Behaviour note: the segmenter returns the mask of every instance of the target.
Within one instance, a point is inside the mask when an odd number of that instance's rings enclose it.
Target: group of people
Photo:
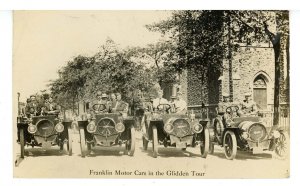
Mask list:
[[[106,93],[102,93],[101,91],[98,91],[96,95],[96,99],[98,99],[94,102],[93,111],[96,113],[102,112],[115,113],[119,112],[120,113],[127,113],[128,111],[128,105],[124,100],[123,102],[122,97],[120,93],[112,93],[109,97]]]
[[[224,121],[225,120],[232,117],[239,117],[243,115],[256,115],[258,112],[257,108],[257,104],[250,98],[252,98],[252,94],[250,93],[246,93],[245,95],[245,99],[241,102],[229,102],[229,94],[223,94],[223,101],[219,103],[217,109],[216,107],[217,114],[223,116]]]
[[[38,102],[35,95],[31,95],[26,101],[25,114],[27,117],[36,116],[41,116],[49,114],[58,114],[60,110],[59,106],[53,102],[53,101],[52,97],[50,97],[45,99],[44,98],[42,102]]]

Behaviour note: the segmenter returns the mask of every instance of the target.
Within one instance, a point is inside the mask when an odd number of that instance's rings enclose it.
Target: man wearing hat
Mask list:
[[[226,112],[226,108],[230,106],[229,99],[229,94],[225,93],[223,95],[223,102],[218,103],[218,107],[216,108],[217,114],[222,115],[224,115]]]
[[[176,113],[183,113],[187,111],[187,105],[186,101],[182,99],[182,94],[181,92],[177,92],[177,98],[174,103],[175,105],[175,109]]]
[[[28,101],[27,99],[27,102],[25,110],[27,117],[33,116],[37,115],[38,109],[38,105],[36,100],[36,96],[35,95],[31,95],[29,99]]]
[[[99,90],[96,95],[97,99],[97,104],[99,104],[98,107],[94,108],[95,113],[102,112],[108,112],[110,109],[110,105],[108,101],[108,97],[106,93],[101,93]]]
[[[246,93],[245,95],[245,99],[242,103],[241,110],[243,114],[256,114],[257,112],[257,106],[255,102],[250,98],[252,98],[252,94],[250,93]]]

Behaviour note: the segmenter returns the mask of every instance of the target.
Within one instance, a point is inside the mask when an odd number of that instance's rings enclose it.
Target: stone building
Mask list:
[[[190,68],[179,75],[180,83],[173,85],[165,86],[164,90],[165,94],[165,98],[169,99],[171,95],[176,95],[176,91],[181,91],[189,106],[201,105],[203,103],[207,105],[215,105],[222,100],[222,94],[226,93],[231,95],[231,101],[242,101],[246,93],[252,93],[252,99],[257,103],[259,110],[271,111],[273,107],[274,93],[274,75],[275,66],[273,49],[270,43],[265,43],[263,44],[246,46],[241,46],[237,51],[233,53],[232,64],[229,64],[229,60],[223,60],[223,69],[219,72],[213,72],[208,69]],[[282,77],[280,77],[280,82],[281,90],[288,89],[287,83],[288,79],[288,70],[286,57],[281,65],[280,65]],[[287,100],[282,98],[281,103]],[[281,97],[286,97],[289,95],[281,95]],[[282,94],[285,94],[285,90]]]

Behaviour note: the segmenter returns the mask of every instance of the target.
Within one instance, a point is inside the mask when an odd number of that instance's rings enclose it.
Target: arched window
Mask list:
[[[253,98],[256,103],[259,110],[263,110],[267,109],[267,90],[266,77],[264,75],[260,74],[254,79],[253,86]]]

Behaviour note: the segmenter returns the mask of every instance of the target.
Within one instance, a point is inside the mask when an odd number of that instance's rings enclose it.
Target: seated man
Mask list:
[[[45,104],[43,108],[42,106],[42,109],[41,114],[43,115],[44,113],[49,114],[58,114],[60,111],[60,109],[58,105],[54,103],[52,97],[51,97],[45,101]]]
[[[111,105],[111,111],[112,113],[116,113],[127,114],[128,112],[128,104],[126,102],[122,101],[122,97],[120,93],[116,93],[116,101],[115,103]]]
[[[99,113],[99,112],[103,113],[111,111],[110,110],[110,103],[109,103],[107,94],[104,93],[100,94],[102,92],[97,92],[97,101],[93,104],[98,106],[94,107],[93,105],[93,109],[94,113]]]
[[[157,111],[164,111],[169,112],[169,111],[170,107],[169,109],[167,105],[166,107],[167,103],[169,105],[171,104],[164,98],[162,98],[163,94],[163,92],[164,91],[160,90],[158,92],[158,98],[156,98],[154,99],[152,104],[153,106],[153,110],[155,111],[159,110]]]
[[[27,105],[26,103],[25,113],[27,117],[36,116],[38,112],[38,105],[36,101],[36,97],[35,95],[31,95],[29,99],[27,99]]]
[[[247,93],[246,95],[245,93],[245,99],[242,103],[241,110],[242,114],[249,115],[257,114],[257,106],[255,102],[251,99],[251,93]]]
[[[218,107],[216,109],[217,114],[221,116],[222,117],[222,121],[225,125],[226,124],[228,119],[230,119],[231,115],[230,114],[232,113],[229,113],[225,110],[233,104],[229,102],[229,94],[224,93],[223,96],[223,102],[218,103]]]
[[[174,101],[175,108],[175,112],[178,113],[185,113],[187,110],[187,105],[186,100],[185,102],[182,98],[182,94],[183,93],[179,92],[177,94],[177,100]]]

